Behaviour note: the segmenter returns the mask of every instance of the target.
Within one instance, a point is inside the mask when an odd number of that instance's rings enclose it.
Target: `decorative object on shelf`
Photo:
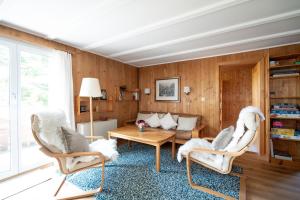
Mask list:
[[[80,112],[87,112],[87,106],[80,106]]]
[[[124,99],[122,98],[124,98],[126,93],[126,88],[128,87],[124,86],[120,86],[119,89],[119,99],[120,101]]]
[[[100,100],[107,100],[107,93],[105,89],[101,89],[101,91],[102,97],[101,95]]]
[[[145,88],[144,90],[144,94],[149,95],[150,95],[151,91],[150,88]]]
[[[139,92],[135,91],[137,92],[133,92],[132,94],[133,96],[133,100],[138,101],[139,99]]]
[[[163,101],[180,102],[180,78],[178,77],[170,77],[172,78],[158,79],[155,82],[155,100],[158,101]]]
[[[100,97],[102,96],[101,91],[99,80],[96,78],[83,78],[82,81],[81,85],[80,92],[79,96],[84,97],[89,97],[90,107],[90,129],[91,143],[93,140],[93,111],[92,98],[95,97]]]
[[[184,89],[184,93],[187,95],[189,95],[191,91],[191,88],[189,86],[185,86]]]
[[[138,127],[140,132],[144,132],[144,129],[146,125],[146,122],[143,120],[138,120],[136,123],[136,124]]]

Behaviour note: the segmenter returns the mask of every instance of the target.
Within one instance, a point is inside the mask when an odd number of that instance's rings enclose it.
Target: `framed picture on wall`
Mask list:
[[[155,81],[155,100],[158,101],[163,101],[180,102],[180,77],[169,77],[171,78],[157,79]]]

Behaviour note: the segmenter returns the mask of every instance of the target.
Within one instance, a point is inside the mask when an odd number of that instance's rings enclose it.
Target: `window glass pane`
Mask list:
[[[36,110],[42,110],[48,106],[49,65],[49,57],[46,55],[41,53],[28,51],[20,51],[20,64],[21,92],[20,96],[21,100],[20,113],[20,130],[19,130],[21,138],[21,170],[26,170],[37,166],[46,162],[48,158],[38,150],[38,146],[35,141],[32,134],[31,129],[30,117],[32,113]]]
[[[0,174],[2,174],[11,170],[11,154],[10,135],[9,124],[10,120],[9,105],[9,72],[10,74],[9,67],[9,48],[5,46],[1,45],[0,46]]]

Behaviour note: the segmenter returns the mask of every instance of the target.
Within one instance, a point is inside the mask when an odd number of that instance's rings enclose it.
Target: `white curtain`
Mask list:
[[[62,110],[66,113],[67,122],[71,128],[75,129],[74,106],[73,86],[72,67],[72,58],[71,54],[66,52],[57,50],[53,50],[52,54],[50,71],[49,92],[49,106],[53,108],[57,108]]]

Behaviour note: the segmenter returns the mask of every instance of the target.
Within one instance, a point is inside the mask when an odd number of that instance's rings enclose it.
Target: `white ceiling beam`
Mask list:
[[[86,22],[85,20],[93,14],[95,14],[99,15],[99,11],[101,11],[101,16],[103,16],[111,12],[111,11],[127,4],[134,0],[102,0],[104,1],[99,1],[97,5],[95,5],[92,9],[86,10],[82,13],[78,14],[77,16],[73,18],[71,23],[68,26],[68,31],[73,32],[71,31],[76,32],[79,28],[80,30],[81,25],[85,23]],[[54,40],[64,33],[64,31],[65,30],[62,29],[58,30],[52,31],[52,33],[48,34],[48,38],[52,40]]]
[[[150,50],[163,47],[165,46],[172,45],[189,41],[198,39],[217,35],[231,32],[241,30],[246,28],[250,28],[256,26],[265,24],[279,21],[300,16],[300,10],[297,10],[289,12],[260,19],[247,22],[238,24],[231,26],[210,31],[192,35],[185,37],[179,38],[172,40],[167,41],[149,45],[137,48],[124,51],[116,53],[109,55],[111,57],[116,57],[126,55],[143,51],[148,50]]]
[[[299,34],[300,34],[300,29],[295,30],[279,33],[273,34],[257,37],[241,40],[232,42],[224,43],[216,45],[208,46],[199,48],[171,53],[161,55],[157,56],[149,57],[145,58],[126,61],[126,63],[132,64],[140,62],[158,59],[165,58],[173,56],[186,54],[191,53],[199,52],[200,51],[211,50],[220,48],[233,46],[243,44],[260,41],[264,40],[277,38],[281,37],[294,35]]]
[[[86,50],[98,48],[107,44],[119,41],[119,40],[123,40],[127,38],[134,37],[141,34],[147,33],[147,32],[163,28],[174,24],[194,18],[212,13],[225,9],[229,7],[235,6],[245,2],[252,1],[250,0],[222,0],[217,3],[206,6],[174,17],[157,22],[143,27],[137,28],[137,29],[120,34],[114,37],[108,38],[108,39],[93,43],[82,48]]]
[[[157,62],[150,64],[140,65],[142,64],[136,64],[132,66],[142,67],[146,67],[151,66],[164,64],[171,63],[175,63],[179,62],[195,60],[199,59],[215,57],[229,55],[242,53],[247,52],[262,50],[278,47],[282,46],[291,45],[300,44],[300,42],[298,41],[296,42],[283,43],[279,44],[273,45],[272,44],[267,46],[254,48],[249,49],[245,49],[237,51],[228,51],[225,53],[220,53],[207,55],[203,56],[199,56],[191,58],[181,59],[176,59],[171,61]]]

